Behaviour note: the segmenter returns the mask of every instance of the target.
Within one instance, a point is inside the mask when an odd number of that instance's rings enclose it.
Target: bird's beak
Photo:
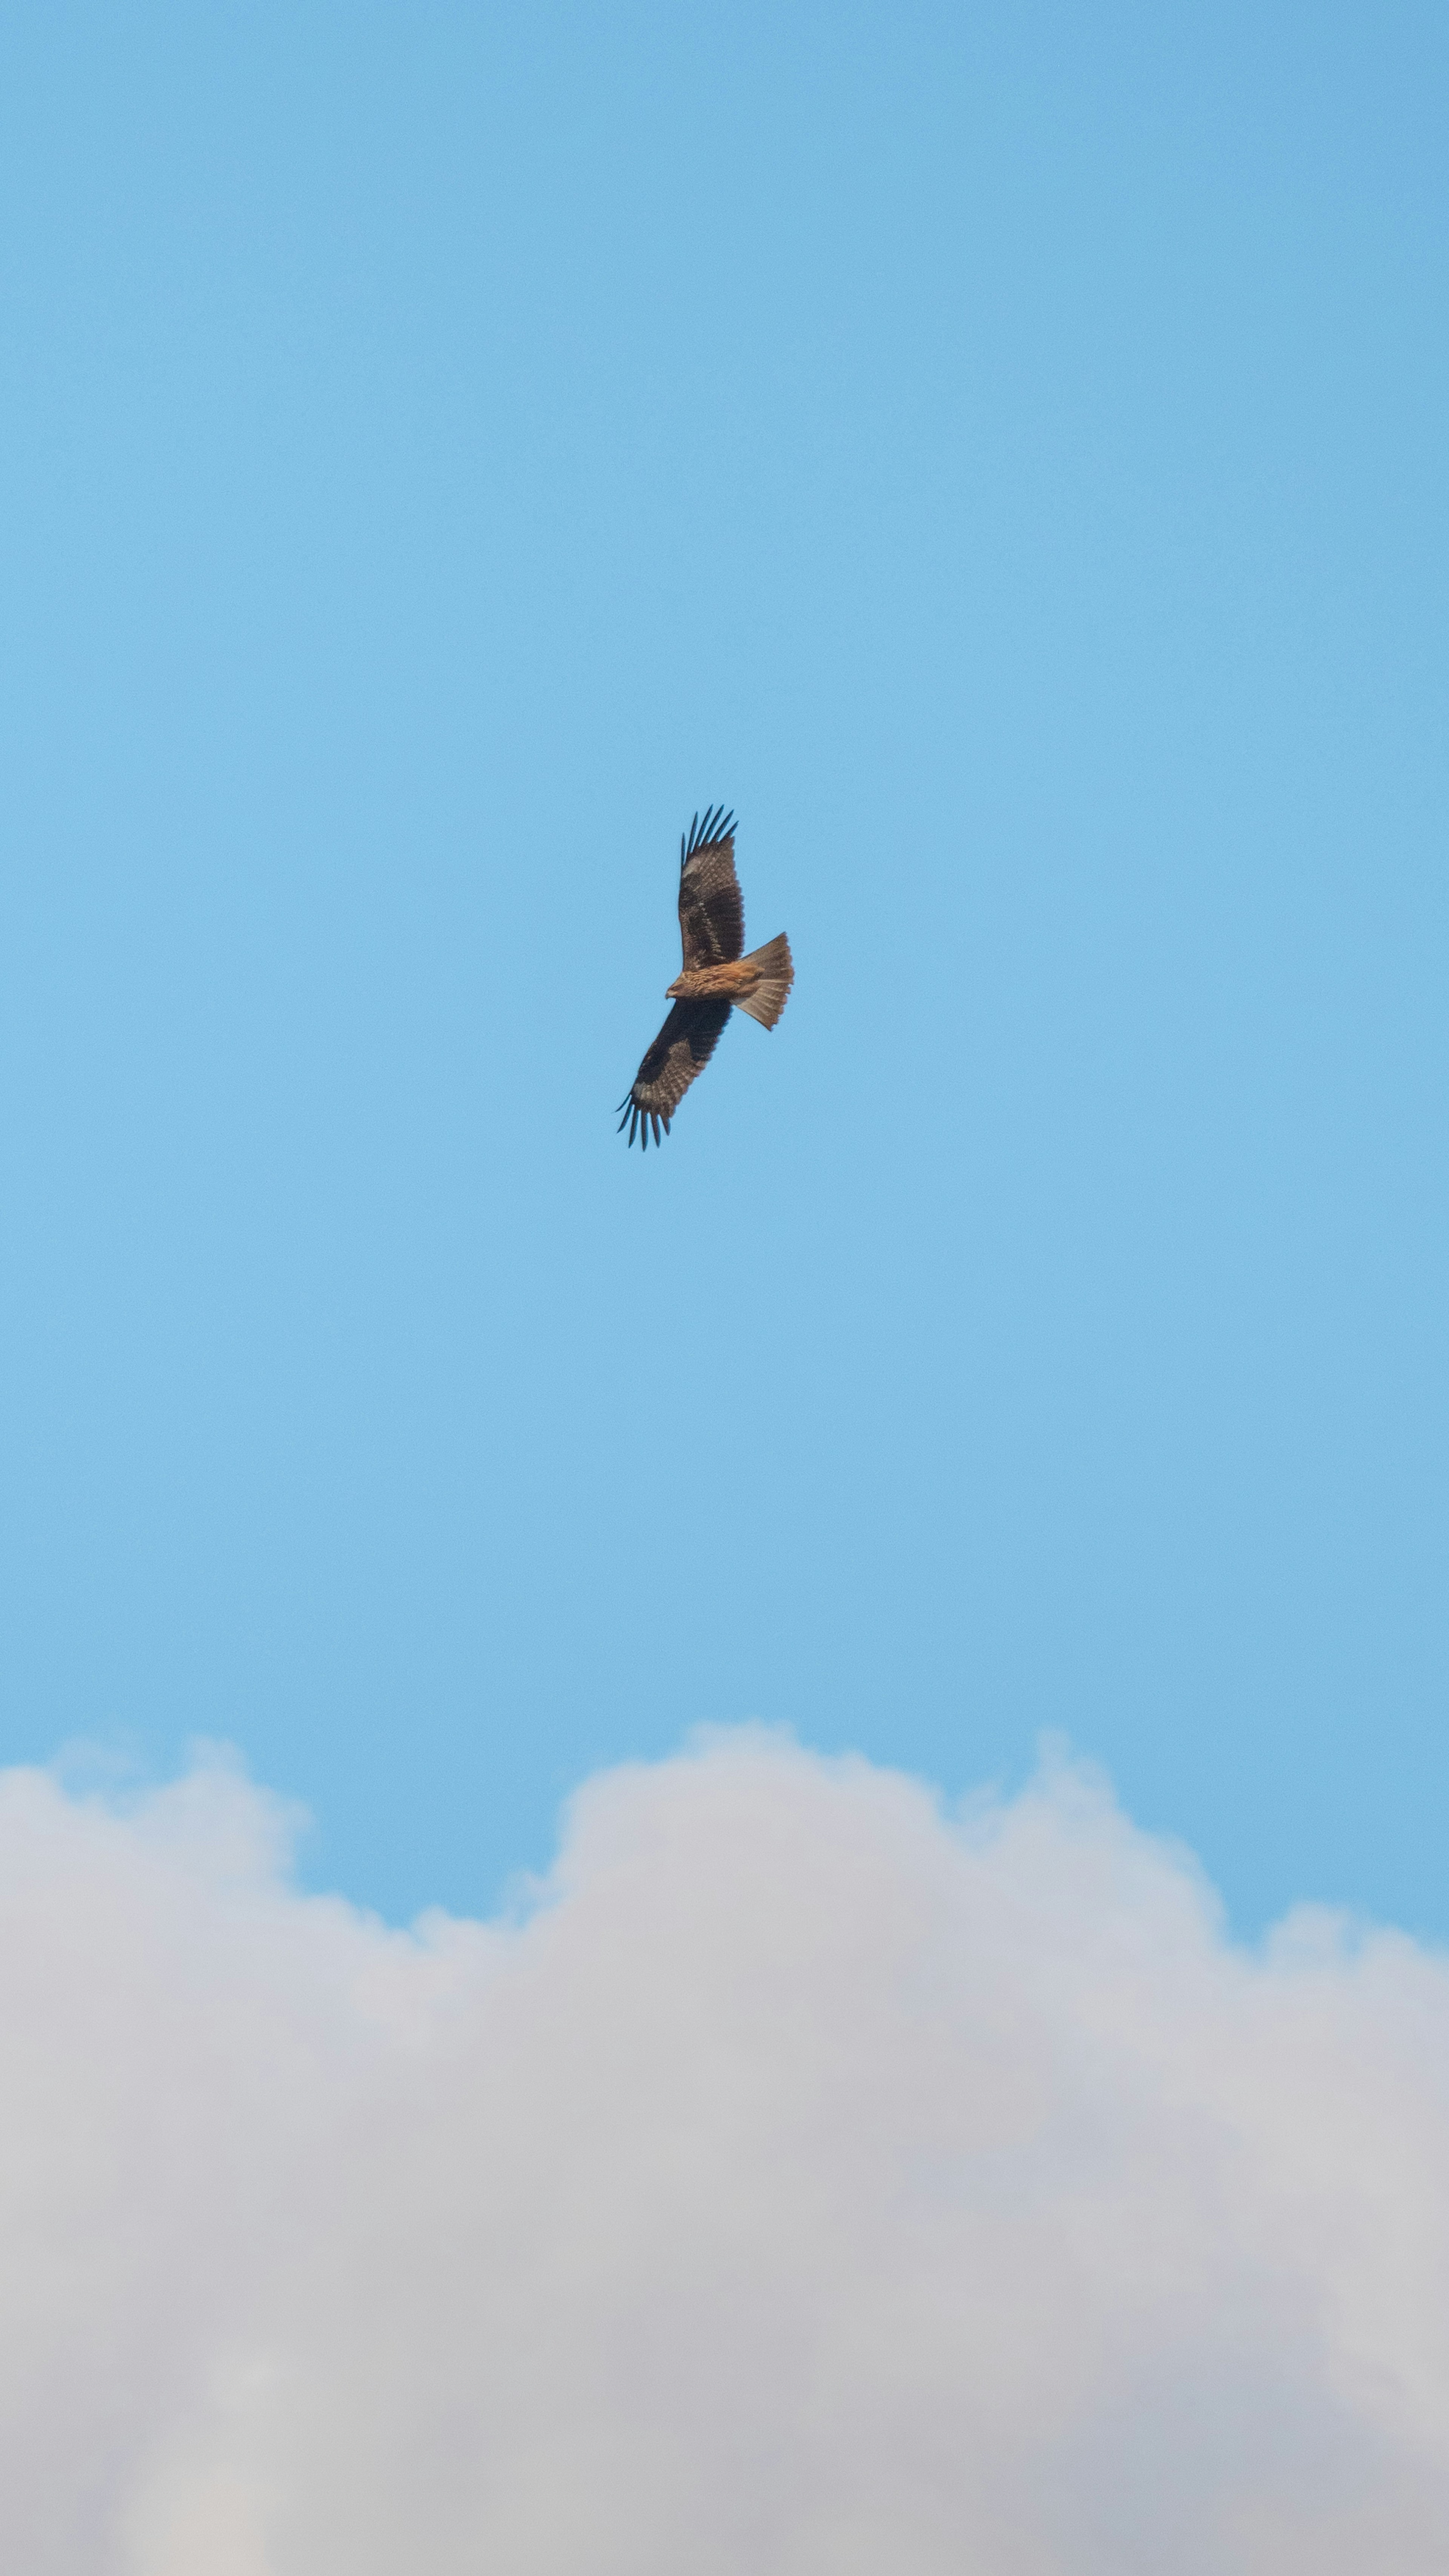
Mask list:
[[[680,991],[680,979],[676,979],[666,990],[666,998],[677,998]]]

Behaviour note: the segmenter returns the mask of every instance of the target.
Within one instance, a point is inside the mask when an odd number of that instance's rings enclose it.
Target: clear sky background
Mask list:
[[[550,1850],[560,1795],[598,1765],[672,1748],[696,1722],[758,1718],[962,1788],[1022,1780],[1047,1729],[1106,1764],[1134,1818],[1193,1846],[1246,1931],[1305,1895],[1449,1934],[1446,1558],[1446,17],[1436,6],[645,7],[54,6],[0,27],[4,883],[0,907],[0,1200],[4,1216],[0,1757],[44,1760],[79,1739],[152,1779],[216,1736],[315,1815],[303,1872],[400,1918],[428,1900],[476,1910]],[[627,1154],[613,1119],[675,971],[678,832],[712,798],[735,805],[750,938],[789,930],[799,981],[776,1035],[736,1022],[660,1154]]]

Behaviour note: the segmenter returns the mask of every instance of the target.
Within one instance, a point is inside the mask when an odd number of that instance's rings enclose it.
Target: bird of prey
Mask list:
[[[743,904],[734,864],[734,818],[720,807],[695,817],[686,841],[682,835],[679,905],[684,970],[666,990],[674,1006],[644,1058],[621,1108],[620,1131],[628,1124],[631,1147],[637,1130],[646,1151],[651,1125],[657,1146],[685,1092],[708,1061],[733,1007],[738,1007],[770,1031],[782,1015],[795,973],[784,933],[745,957]]]

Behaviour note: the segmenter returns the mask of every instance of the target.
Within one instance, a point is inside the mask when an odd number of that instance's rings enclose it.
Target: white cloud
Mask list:
[[[1231,1949],[1191,1865],[1135,1831],[1080,1773],[1055,1771],[1014,1804],[950,1822],[911,1781],[745,1733],[656,1768],[612,1771],[579,1798],[545,1902],[519,1926],[427,1919],[413,1936],[287,1886],[285,1818],[224,1765],[116,1813],[29,1771],[0,1776],[1,2557],[31,2576],[924,2576],[1427,2576],[1449,2564],[1449,1966],[1392,1933],[1351,1941],[1326,1917],[1295,1917],[1260,1957]]]

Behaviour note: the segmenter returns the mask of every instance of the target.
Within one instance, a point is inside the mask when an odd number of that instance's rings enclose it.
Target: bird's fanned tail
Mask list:
[[[782,933],[741,962],[746,965],[755,964],[759,970],[753,989],[735,996],[735,1006],[768,1030],[773,1029],[783,1012],[794,978],[793,963],[786,935]]]

